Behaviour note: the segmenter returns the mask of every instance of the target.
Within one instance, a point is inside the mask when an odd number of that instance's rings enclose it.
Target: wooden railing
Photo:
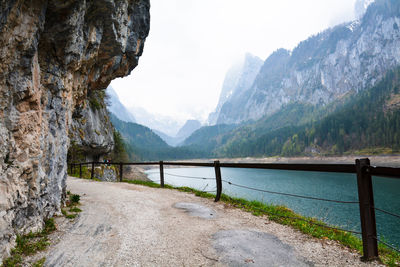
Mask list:
[[[160,170],[160,185],[164,188],[164,166],[211,167],[215,169],[216,192],[215,201],[219,201],[222,193],[222,187],[223,181],[221,175],[221,168],[234,168],[267,169],[326,172],[347,173],[353,173],[357,175],[358,195],[359,202],[349,202],[302,196],[275,192],[274,193],[318,200],[342,203],[358,203],[360,211],[361,233],[363,245],[363,257],[366,261],[378,258],[378,241],[381,242],[399,252],[399,250],[378,239],[376,228],[375,210],[379,210],[390,215],[400,218],[400,216],[375,207],[373,193],[372,176],[383,176],[387,177],[400,178],[400,168],[370,166],[370,159],[357,159],[354,164],[296,164],[274,163],[225,163],[217,161],[211,162],[163,162],[165,161],[153,162],[109,163],[103,162],[69,163],[71,173],[73,173],[73,169],[79,166],[79,176],[82,177],[82,165],[91,165],[91,177],[93,180],[95,165],[114,165],[119,166],[119,179],[122,183],[123,177],[123,166],[158,165]],[[263,191],[258,189],[252,188],[245,186],[240,186],[251,190]],[[357,233],[357,232],[340,229],[348,232]],[[229,184],[236,185],[229,182]]]

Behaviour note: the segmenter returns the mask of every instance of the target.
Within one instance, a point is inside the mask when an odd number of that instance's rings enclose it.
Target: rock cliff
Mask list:
[[[76,106],[72,116],[72,120],[69,131],[69,139],[76,147],[77,145],[86,157],[86,161],[99,161],[99,157],[110,152],[114,147],[113,133],[114,129],[109,118],[108,112],[103,102],[100,106],[93,106],[88,100],[84,100],[83,105]],[[99,91],[103,93],[105,91]]]
[[[237,121],[236,117],[240,115],[243,105],[247,103],[242,103],[243,97],[251,87],[263,63],[261,59],[248,53],[245,56],[242,61],[237,63],[230,68],[225,77],[219,100],[216,110],[209,115],[208,120],[209,125],[222,124],[231,124]]]
[[[67,152],[69,144],[68,132],[75,108],[82,109],[87,106],[87,97],[95,90],[104,90],[113,78],[127,76],[138,63],[149,29],[149,0],[68,0],[64,1],[50,0],[0,0],[0,240],[0,261],[8,252],[17,234],[37,230],[42,227],[43,219],[51,216],[58,211],[65,195],[66,165]]]
[[[400,64],[400,0],[377,0],[368,6],[371,1],[358,1],[362,7],[369,6],[365,13],[360,19],[334,27],[309,38],[301,43],[292,51],[279,49],[266,59],[251,87],[246,93],[239,96],[240,102],[227,101],[222,105],[218,122],[238,123],[252,119],[256,120],[266,115],[270,115],[279,110],[283,105],[295,102],[316,105],[325,105],[346,95],[358,92],[374,85],[389,71]],[[360,15],[365,12],[361,8]]]
[[[121,102],[117,94],[114,89],[110,86],[109,86],[106,91],[107,94],[109,98],[109,105],[107,108],[110,112],[114,114],[119,119],[126,122],[131,122],[136,123],[136,119],[135,118],[132,114]]]

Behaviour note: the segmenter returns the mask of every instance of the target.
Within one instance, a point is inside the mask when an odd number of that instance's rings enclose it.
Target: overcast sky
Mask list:
[[[257,56],[264,60],[274,51],[279,48],[293,49],[300,41],[329,27],[354,18],[353,10],[355,0],[151,0],[151,25],[150,32],[145,44],[143,56],[139,59],[139,64],[128,77],[114,80],[111,84],[126,107],[142,107],[150,112],[172,116],[176,119],[182,121],[193,118],[205,120],[210,112],[215,109],[225,74],[231,65],[247,52]]]

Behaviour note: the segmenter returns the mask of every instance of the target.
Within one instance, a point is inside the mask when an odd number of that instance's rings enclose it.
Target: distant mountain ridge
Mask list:
[[[137,123],[144,125],[152,129],[156,130],[165,134],[169,136],[174,137],[182,126],[182,122],[178,122],[177,120],[170,116],[166,116],[157,114],[153,114],[149,112],[143,108],[139,107],[130,107],[129,110],[133,115],[134,113]]]
[[[343,153],[367,148],[371,151],[400,151],[400,108],[400,100],[398,88],[400,87],[400,1],[392,0],[378,0],[374,2],[367,0],[359,0],[359,12],[362,17],[358,20],[342,24],[324,31],[303,41],[292,51],[278,49],[266,59],[246,93],[230,94],[229,90],[223,89],[217,109],[218,118],[224,118],[214,126],[200,128],[185,140],[184,144],[193,147],[202,148],[210,153],[210,157],[235,157],[277,155],[293,156],[298,155],[339,155]],[[235,67],[227,73],[226,80],[234,84],[239,79],[240,73]],[[230,122],[231,128],[226,126],[222,121]],[[215,113],[208,118],[215,118]],[[234,77],[232,73],[239,75]]]
[[[400,0],[377,0],[371,4],[367,1],[359,1],[362,7],[368,6],[366,12],[360,19],[328,29],[299,43],[299,45],[291,51],[279,49],[269,56],[263,64],[250,87],[245,94],[233,92],[227,101],[224,88],[219,101],[224,103],[215,110],[219,114],[216,123],[239,123],[251,120],[257,120],[278,111],[282,106],[291,103],[301,103],[315,105],[326,105],[349,94],[356,93],[372,86],[383,77],[384,73],[400,64]],[[215,118],[215,114],[210,114],[210,122]],[[236,79],[230,77],[228,72],[226,79]]]
[[[187,120],[185,124],[181,127],[176,136],[180,138],[184,139],[191,135],[191,134],[202,126],[200,122],[197,120]]]
[[[202,150],[189,147],[171,147],[154,132],[150,128],[136,123],[126,122],[119,119],[112,113],[110,115],[110,120],[115,128],[122,136],[125,143],[127,152],[132,160],[158,160],[179,159],[183,159],[201,157],[206,157],[207,154]]]
[[[123,137],[126,142],[131,145],[137,148],[146,149],[152,149],[165,148],[169,146],[156,134],[149,128],[139,124],[129,122],[125,122],[117,118],[117,116],[113,114],[110,114],[110,119],[113,125],[120,133]]]
[[[187,120],[185,124],[181,127],[176,135],[177,136],[170,136],[162,132],[157,130],[153,130],[156,134],[160,136],[167,144],[174,147],[177,146],[182,145],[184,140],[188,137],[194,132],[202,126],[200,122],[196,120]]]
[[[136,122],[135,118],[127,108],[121,103],[117,94],[114,89],[110,86],[106,89],[106,93],[109,98],[108,100],[108,104],[107,109],[112,113],[119,119],[123,121],[136,123],[134,122]]]
[[[247,53],[241,62],[238,62],[229,69],[225,77],[223,85],[218,104],[214,112],[209,115],[208,120],[209,125],[234,123],[227,114],[238,112],[238,110],[230,110],[231,107],[235,108],[241,105],[241,98],[251,87],[263,63],[261,59],[248,53]]]
[[[108,103],[107,108],[115,117],[122,121],[136,123],[143,126],[148,127],[157,135],[169,145],[176,146],[180,144],[195,131],[201,127],[201,123],[196,120],[187,120],[183,126],[179,127],[180,125],[170,117],[164,116],[163,117],[157,116],[148,112],[142,108],[131,108],[132,112],[137,115],[138,120],[137,121],[130,110],[129,110],[121,103],[117,94],[113,88],[109,86],[106,91],[108,97],[107,102]]]

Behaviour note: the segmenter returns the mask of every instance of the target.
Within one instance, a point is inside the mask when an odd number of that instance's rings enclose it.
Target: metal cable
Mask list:
[[[241,185],[230,182],[231,181],[222,180],[222,181],[231,185],[243,188],[261,192],[275,194],[288,196],[301,198],[308,199],[324,201],[331,202],[346,204],[357,204],[360,202],[356,201],[345,201],[335,200],[320,198],[305,196],[293,194],[278,192],[277,192],[266,190],[259,189]]]
[[[200,177],[194,176],[188,176],[173,174],[164,172],[164,174],[166,174],[172,176],[186,178],[192,179],[207,180],[215,180],[215,178]]]
[[[400,250],[397,248],[383,241],[376,237],[372,237],[375,239],[380,243],[381,243],[395,251],[399,253],[400,253]]]
[[[263,209],[254,207],[254,209],[261,211],[269,215],[272,215],[284,218],[295,220],[299,220],[304,221],[311,224],[326,228],[336,230],[357,234],[361,235],[362,233],[360,232],[349,230],[339,228],[325,225],[323,224],[313,222],[309,220],[297,217],[293,217],[279,214],[267,211]]]
[[[400,215],[389,212],[385,210],[379,208],[373,207],[374,209],[384,213],[395,217],[400,218]]]

